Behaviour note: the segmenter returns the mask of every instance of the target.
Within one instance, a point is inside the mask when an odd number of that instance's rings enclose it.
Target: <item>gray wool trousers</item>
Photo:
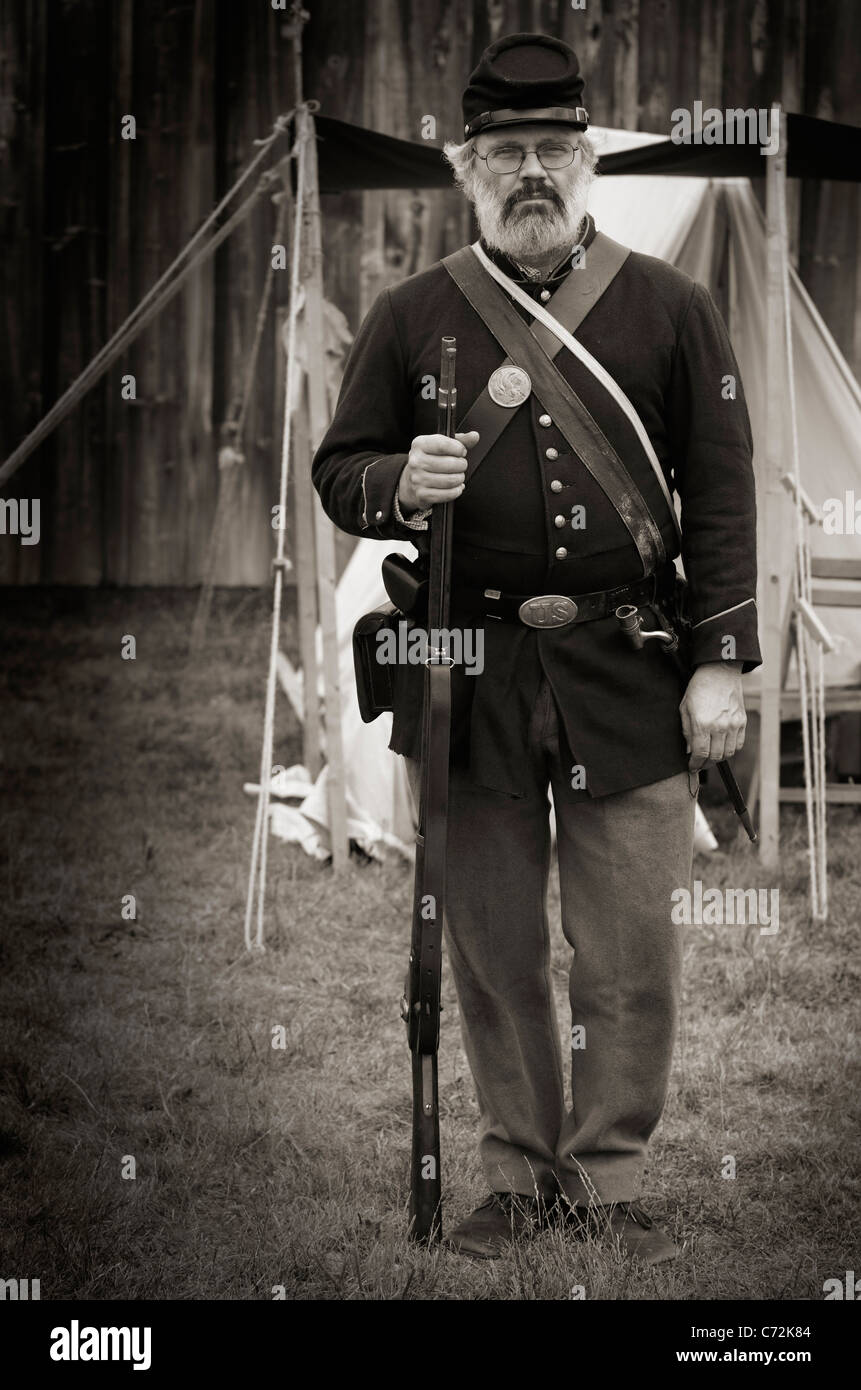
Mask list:
[[[529,728],[531,784],[523,799],[475,786],[462,768],[451,770],[445,932],[461,1017],[463,1041],[477,1091],[481,1119],[479,1151],[485,1177],[491,1190],[550,1194],[560,1188],[574,1203],[626,1201],[635,1198],[649,1142],[665,1104],[679,1009],[682,929],[671,922],[672,891],[690,884],[696,799],[687,772],[632,790],[581,801],[567,799],[568,770],[560,760],[558,711],[546,677],[541,684]],[[550,947],[546,901],[551,852],[548,785],[554,794],[563,933],[574,954],[569,976],[571,1105],[566,1100],[559,1030],[550,979]],[[413,800],[419,795],[420,763],[406,758]]]

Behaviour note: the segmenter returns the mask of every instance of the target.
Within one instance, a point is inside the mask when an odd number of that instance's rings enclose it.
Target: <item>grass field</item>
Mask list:
[[[857,1060],[861,819],[851,807],[830,811],[831,916],[823,928],[807,918],[804,824],[797,810],[784,812],[779,933],[695,926],[687,935],[683,1021],[668,1106],[652,1150],[643,1202],[684,1246],[680,1260],[650,1272],[624,1265],[612,1251],[547,1234],[496,1263],[410,1248],[404,1236],[410,1112],[408,1052],[397,1008],[407,951],[411,880],[403,865],[355,867],[341,884],[297,849],[272,840],[266,951],[245,954],[242,925],[254,806],[241,784],[258,776],[269,594],[218,594],[206,660],[185,668],[194,595],[172,592],[5,592],[2,607],[0,867],[2,1008],[0,1027],[0,1277],[40,1278],[42,1298],[269,1299],[280,1285],[289,1299],[567,1299],[578,1284],[589,1299],[821,1299],[824,1279],[859,1268]],[[455,1222],[484,1194],[473,1147],[477,1111],[447,976],[440,1072],[446,1222]],[[730,813],[709,811],[724,852],[697,861],[694,873],[710,886],[769,887],[753,852],[737,844]],[[300,760],[296,721],[279,695],[275,762]],[[566,949],[556,923],[554,968],[561,1026],[566,1020]],[[123,634],[136,637],[136,661],[119,658]],[[122,919],[121,899],[136,896],[136,920]],[[725,1155],[735,1156],[737,1177],[721,1177]],[[271,1046],[277,1025],[286,1029],[286,1048]]]

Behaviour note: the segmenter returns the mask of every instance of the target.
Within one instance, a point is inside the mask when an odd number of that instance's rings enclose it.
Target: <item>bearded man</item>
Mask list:
[[[681,940],[671,917],[672,890],[689,883],[698,770],[741,749],[745,723],[740,674],[760,663],[755,606],[755,508],[749,424],[733,355],[722,320],[707,290],[665,262],[624,249],[599,234],[585,207],[596,164],[577,57],[565,43],[543,35],[515,34],[487,48],[463,97],[465,144],[445,146],[456,179],[475,208],[481,242],[381,293],[355,339],[334,420],[314,459],[313,477],[328,515],[345,531],[361,536],[413,539],[424,556],[432,505],[454,502],[451,625],[482,627],[485,669],[479,675],[453,668],[446,939],[481,1116],[479,1153],[490,1194],[448,1239],[459,1252],[492,1258],[554,1219],[576,1234],[602,1231],[649,1264],[673,1258],[678,1248],[635,1202],[649,1142],[665,1103],[679,1005]],[[574,952],[571,974],[571,1106],[566,1103],[559,1033],[552,996],[546,899],[551,847],[548,789],[555,811],[563,931]],[[635,651],[614,615],[622,604],[643,610],[645,628],[680,630],[674,558],[681,553],[687,579],[688,683],[654,640]],[[406,757],[412,787],[418,786],[423,672],[398,667],[391,748]],[[458,400],[469,407],[455,442],[436,432],[431,392],[443,333],[458,339]],[[549,376],[530,350],[511,358],[488,322],[492,296],[538,334],[545,304],[568,337],[543,329]],[[670,496],[681,501],[681,534]]]

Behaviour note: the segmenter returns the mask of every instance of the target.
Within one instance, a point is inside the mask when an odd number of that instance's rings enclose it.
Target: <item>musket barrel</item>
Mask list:
[[[439,432],[451,437],[454,431],[454,413],[456,402],[455,374],[456,368],[456,338],[443,336],[441,350],[441,361],[438,396]]]
[[[440,635],[439,646],[433,645],[426,665],[422,744],[422,772],[415,868],[411,951],[402,1015],[407,1023],[408,1042],[412,1055],[413,1105],[410,1189],[410,1236],[424,1244],[442,1238],[439,1118],[437,1089],[442,939],[445,904],[445,874],[451,710],[451,660]],[[438,503],[432,508],[428,565],[428,624],[440,633],[448,629],[452,526],[452,507],[447,503]],[[453,337],[443,337],[437,397],[439,434],[454,437],[456,418],[456,343]]]

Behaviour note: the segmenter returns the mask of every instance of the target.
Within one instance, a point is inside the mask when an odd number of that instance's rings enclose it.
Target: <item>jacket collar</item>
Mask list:
[[[480,237],[480,244],[487,255],[506,275],[529,293],[539,294],[542,289],[548,286],[558,286],[565,279],[572,268],[569,250],[543,282],[524,277],[522,270],[502,252],[491,248]],[[585,230],[578,244],[587,249],[596,234],[596,227],[591,214],[587,212],[585,216]]]

